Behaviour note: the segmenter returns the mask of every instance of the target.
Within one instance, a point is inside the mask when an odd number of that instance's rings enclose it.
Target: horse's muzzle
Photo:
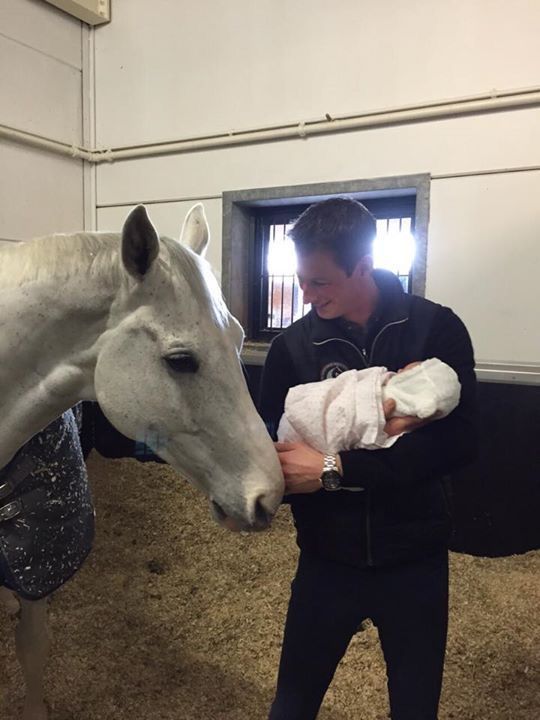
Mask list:
[[[268,529],[273,519],[273,514],[266,509],[260,498],[255,501],[253,513],[251,518],[241,517],[237,515],[228,514],[215,500],[211,499],[211,507],[213,516],[218,523],[227,529],[234,532],[247,531],[251,532],[258,531],[262,531]]]

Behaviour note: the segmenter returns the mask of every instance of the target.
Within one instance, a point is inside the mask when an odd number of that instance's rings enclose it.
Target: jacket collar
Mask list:
[[[410,295],[405,293],[399,280],[395,274],[387,270],[377,269],[371,273],[380,293],[380,299],[378,307],[379,316],[376,320],[376,325],[382,327],[391,323],[402,321],[408,319],[409,311]],[[319,317],[312,308],[306,317],[310,323],[313,342],[317,343],[333,338],[344,338],[344,332],[337,320],[326,320]]]

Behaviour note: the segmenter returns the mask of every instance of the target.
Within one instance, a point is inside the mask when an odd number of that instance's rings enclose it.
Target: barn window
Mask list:
[[[429,176],[409,176],[400,178],[307,186],[224,193],[223,256],[222,283],[225,297],[232,311],[242,322],[249,342],[268,343],[272,337],[307,312],[295,273],[296,258],[292,241],[287,234],[296,218],[312,203],[334,196],[348,196],[360,200],[373,214],[377,221],[377,233],[374,245],[374,262],[376,267],[384,267],[396,273],[406,291],[424,295],[429,182]]]
[[[278,206],[260,209],[255,215],[255,231],[253,249],[251,296],[249,300],[249,337],[258,340],[268,339],[308,312],[311,306],[304,304],[302,294],[296,275],[296,259],[293,242],[287,235],[295,220],[309,205]],[[407,292],[412,290],[412,267],[415,251],[414,231],[415,195],[405,197],[364,200],[364,205],[376,216],[377,232],[374,244],[374,267],[385,268],[396,274]]]

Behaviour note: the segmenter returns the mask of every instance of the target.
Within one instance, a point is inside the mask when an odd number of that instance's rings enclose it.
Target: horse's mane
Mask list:
[[[81,274],[96,276],[101,284],[115,286],[120,282],[120,269],[118,260],[120,235],[116,233],[78,233],[76,234],[57,234],[36,238],[30,241],[12,246],[2,246],[0,252],[0,285],[2,289],[19,287],[34,281],[45,282],[50,279],[62,281]]]
[[[17,244],[5,243],[0,246],[0,289],[20,287],[28,282],[53,280],[60,283],[78,275],[85,275],[92,278],[100,287],[114,289],[127,278],[120,257],[121,234],[117,233],[80,233],[73,234],[58,234],[34,239],[26,243]],[[157,261],[166,271],[181,281],[187,281],[194,298],[210,310],[217,325],[227,325],[228,310],[224,302],[221,291],[208,263],[176,241],[166,237],[161,237],[161,244],[166,248],[166,252],[161,251]]]

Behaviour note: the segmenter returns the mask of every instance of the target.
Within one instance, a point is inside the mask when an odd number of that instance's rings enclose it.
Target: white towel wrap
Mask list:
[[[335,378],[297,386],[290,389],[285,400],[285,412],[281,419],[278,431],[278,440],[289,442],[303,442],[323,453],[336,453],[341,450],[360,448],[367,449],[387,448],[396,442],[399,436],[388,437],[384,431],[385,421],[382,402],[390,397],[396,401],[396,416],[412,415],[422,418],[430,417],[436,413],[438,419],[447,415],[459,404],[460,386],[455,370],[433,357],[417,366],[399,374],[393,373],[382,367],[346,371]]]

